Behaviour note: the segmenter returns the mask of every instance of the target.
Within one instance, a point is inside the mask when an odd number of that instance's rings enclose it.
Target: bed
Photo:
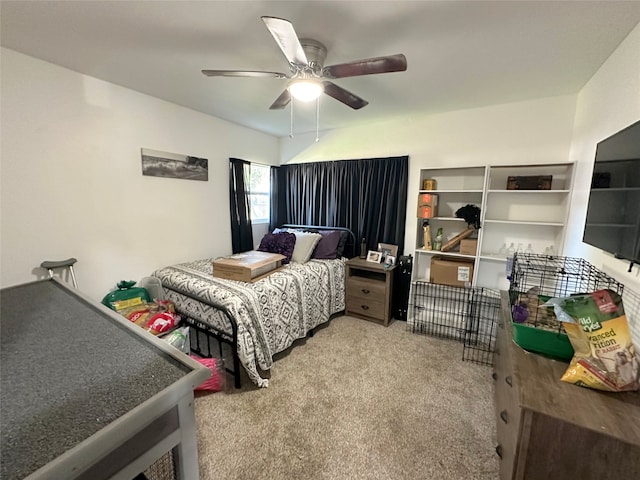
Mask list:
[[[269,370],[273,363],[273,356],[291,346],[295,340],[313,334],[313,329],[345,309],[345,257],[353,256],[354,234],[346,228],[292,225],[282,225],[286,231],[311,231],[325,235],[330,231],[340,231],[344,250],[338,259],[311,259],[303,263],[293,261],[255,283],[249,283],[213,277],[213,258],[203,259],[162,268],[152,274],[161,281],[167,299],[172,301],[185,322],[191,327],[190,338],[192,352],[203,357],[217,356],[231,357],[230,361],[225,360],[225,368],[233,375],[236,388],[240,388],[240,371],[241,365],[251,380],[260,387],[268,387],[268,380],[261,373]]]

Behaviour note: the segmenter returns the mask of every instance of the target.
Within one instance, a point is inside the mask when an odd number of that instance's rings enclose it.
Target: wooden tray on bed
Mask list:
[[[215,277],[252,283],[261,279],[280,269],[282,265],[282,260],[287,257],[279,254],[257,251],[248,251],[227,257],[219,258],[213,261],[213,276]]]

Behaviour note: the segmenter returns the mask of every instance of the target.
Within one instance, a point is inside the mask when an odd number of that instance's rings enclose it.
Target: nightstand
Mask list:
[[[393,277],[396,266],[385,268],[383,264],[374,263],[358,258],[354,258],[346,262],[346,314],[369,320],[387,326],[392,315],[391,309]]]

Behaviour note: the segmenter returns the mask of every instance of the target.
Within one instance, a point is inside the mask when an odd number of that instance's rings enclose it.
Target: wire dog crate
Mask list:
[[[527,254],[517,253],[514,257],[510,280],[509,295],[514,321],[538,328],[554,329],[561,331],[561,325],[547,309],[538,307],[549,298],[558,297],[565,297],[578,293],[587,293],[602,289],[610,289],[619,294],[623,293],[624,285],[580,258]]]
[[[469,288],[448,286],[421,281],[413,282],[406,327],[413,333],[445,338],[463,342],[463,359],[477,363],[491,365],[495,344],[496,322],[499,314],[500,302],[499,292],[484,288]]]
[[[640,295],[581,258],[516,253],[514,257],[510,279],[509,295],[514,325],[514,339],[523,348],[567,360],[574,354],[561,324],[550,309],[539,307],[550,298],[559,298],[581,293],[588,293],[604,289],[610,289],[622,296],[628,323],[634,337],[634,343],[638,344],[640,333]]]

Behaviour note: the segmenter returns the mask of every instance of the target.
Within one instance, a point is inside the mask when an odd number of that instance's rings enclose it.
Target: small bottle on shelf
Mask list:
[[[524,253],[528,254],[532,254],[534,253],[532,248],[532,244],[530,242],[527,247],[524,252]]]
[[[365,238],[363,237],[361,241],[360,252],[360,258],[362,259],[366,259],[367,255],[367,246]]]
[[[498,255],[502,257],[506,257],[508,253],[508,250],[505,242],[499,250],[498,253]]]
[[[430,221],[426,220],[423,223],[423,248],[426,250],[432,250],[431,232],[429,222]]]
[[[433,243],[433,250],[440,251],[442,246],[443,234],[443,230],[442,228],[438,228],[435,239]]]
[[[515,254],[516,250],[515,249],[514,244],[515,243],[511,242],[509,247],[507,250],[507,256],[511,257]]]

